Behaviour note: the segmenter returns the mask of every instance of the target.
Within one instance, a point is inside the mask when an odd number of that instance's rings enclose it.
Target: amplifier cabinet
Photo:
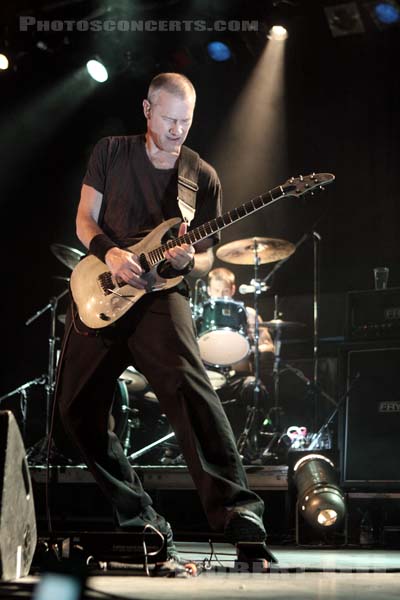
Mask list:
[[[400,340],[398,342],[355,344],[344,347],[341,358],[341,387],[344,394],[350,387],[350,391],[340,407],[340,441],[342,462],[341,475],[342,483],[345,487],[374,490],[379,489],[387,490],[400,489]]]
[[[346,336],[348,340],[373,340],[400,339],[400,288],[391,288],[383,290],[373,290],[349,292],[347,295],[346,312],[347,316],[346,321]]]

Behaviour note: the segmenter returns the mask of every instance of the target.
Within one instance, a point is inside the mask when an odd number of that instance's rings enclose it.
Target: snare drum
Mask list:
[[[250,346],[247,336],[247,316],[245,307],[243,303],[224,298],[222,299],[211,299],[203,305],[202,315],[196,320],[196,324],[201,357],[206,364],[218,366],[229,366],[242,360],[249,354]]]

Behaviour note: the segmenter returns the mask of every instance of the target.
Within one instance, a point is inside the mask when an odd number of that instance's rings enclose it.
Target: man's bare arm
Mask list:
[[[94,188],[83,183],[76,219],[76,232],[79,239],[86,248],[89,248],[90,243],[94,236],[103,233],[97,222],[99,216],[103,195]]]
[[[98,220],[102,201],[102,194],[92,187],[83,183],[80,201],[78,208],[76,222],[76,228],[77,236],[84,246],[89,249],[91,242],[95,236],[100,235],[104,233],[98,224]],[[143,271],[137,258],[131,253],[116,246],[108,250],[105,255],[104,259],[113,276],[139,289],[144,289],[147,283],[140,276]]]

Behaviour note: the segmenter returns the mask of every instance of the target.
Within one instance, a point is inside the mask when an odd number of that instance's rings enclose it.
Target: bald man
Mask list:
[[[263,501],[249,488],[230,426],[218,397],[211,386],[202,363],[191,316],[188,285],[184,279],[179,285],[164,291],[148,293],[114,325],[96,330],[90,329],[82,323],[74,305],[68,315],[57,384],[57,398],[63,423],[102,490],[113,505],[117,524],[122,529],[152,525],[167,537],[169,558],[177,557],[169,524],[154,510],[151,500],[125,455],[116,434],[108,430],[109,415],[117,378],[128,365],[132,365],[145,375],[158,398],[162,412],[166,414],[181,448],[211,527],[225,532],[226,539],[233,544],[242,541],[263,543],[266,535],[262,519]],[[147,125],[146,134],[104,138],[94,147],[83,183],[77,217],[77,236],[92,254],[102,261],[114,278],[140,290],[147,287],[139,257],[127,250],[163,221],[181,215],[177,200],[177,181],[183,145],[191,127],[196,98],[194,87],[185,76],[175,73],[163,73],[153,79],[143,103],[143,111]],[[182,275],[204,276],[213,264],[213,245],[219,242],[219,234],[214,234],[195,246],[185,244],[166,252],[161,274],[166,278]],[[201,158],[199,164],[196,210],[191,229],[221,215],[221,186],[215,170]],[[182,235],[187,230],[184,223],[175,234]]]

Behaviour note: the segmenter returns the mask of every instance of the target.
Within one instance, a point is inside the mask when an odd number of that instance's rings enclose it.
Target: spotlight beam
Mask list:
[[[17,109],[0,122],[0,128],[2,132],[1,141],[4,156],[0,168],[0,178],[4,180],[13,177],[20,167],[21,163],[28,159],[37,148],[42,147],[46,141],[57,133],[57,129],[93,91],[93,86],[87,84],[87,79],[84,67],[74,72],[45,92],[40,92],[24,106]]]
[[[266,46],[235,105],[223,127],[222,134],[217,141],[213,159],[223,182],[224,196],[230,199],[230,205],[235,206],[241,202],[244,197],[255,195],[286,172],[287,154],[285,105],[284,98],[284,74],[285,42],[270,39],[266,41]],[[252,231],[253,223],[247,223],[240,232]],[[263,227],[266,216],[257,220],[259,226]]]

